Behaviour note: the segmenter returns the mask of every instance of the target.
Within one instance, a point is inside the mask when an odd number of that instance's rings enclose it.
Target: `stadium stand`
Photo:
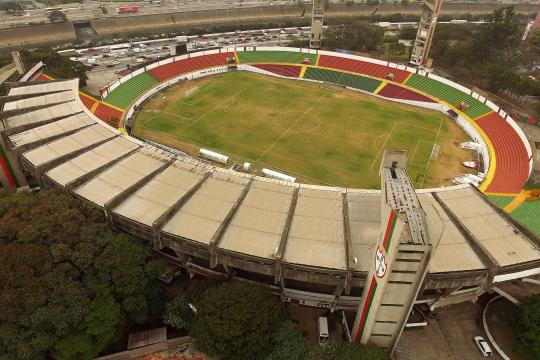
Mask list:
[[[377,94],[384,97],[389,98],[408,100],[415,101],[435,103],[436,101],[428,97],[408,89],[398,85],[387,83]]]
[[[356,75],[329,70],[309,67],[306,71],[304,78],[332,83],[370,92],[374,92],[378,88],[381,83],[381,81]]]
[[[436,97],[454,106],[462,102],[468,104],[468,109],[462,111],[473,119],[492,111],[488,106],[467,94],[455,88],[433,79],[415,74],[414,74],[406,81],[406,85],[414,88]]]
[[[300,75],[302,67],[298,66],[287,65],[267,64],[254,64],[253,66],[260,69],[282,76],[294,78],[298,78]]]
[[[310,54],[290,51],[237,51],[236,53],[238,57],[240,63],[280,63],[301,64],[304,58],[309,58],[312,65],[315,65],[317,58],[317,54]]]
[[[117,87],[113,91],[109,93],[105,99],[105,102],[117,107],[124,109],[128,107],[130,103],[147,90],[151,88],[159,82],[148,73],[144,72],[128,80]]]
[[[79,96],[81,100],[85,106],[87,108],[90,110],[97,100],[90,96],[82,92],[79,92]]]
[[[491,195],[487,196],[489,200],[497,206],[502,209],[510,203],[515,199],[515,196],[502,196],[494,195]]]
[[[406,80],[410,73],[406,71],[388,67],[383,65],[375,64],[362,61],[325,55],[321,55],[319,61],[318,66],[332,68],[366,75],[379,78],[386,79],[388,74],[390,73],[394,74],[393,81],[401,83]]]
[[[182,74],[202,69],[218,66],[223,66],[227,64],[227,57],[234,57],[234,53],[230,52],[213,54],[188,58],[160,66],[150,70],[149,73],[160,82],[161,82]]]
[[[95,108],[94,114],[100,119],[110,125],[114,127],[118,127],[120,121],[124,113],[120,110],[110,106],[107,104],[100,102],[96,109]]]
[[[58,138],[49,135],[40,146],[18,154],[11,153],[26,172],[43,187],[54,186],[85,199],[107,213],[114,226],[141,238],[165,257],[186,259],[183,265],[191,272],[207,276],[230,276],[275,286],[276,292],[288,301],[302,302],[323,308],[357,309],[368,271],[374,264],[369,252],[380,242],[382,193],[376,190],[348,189],[275,181],[216,167],[187,156],[180,156],[122,134],[90,116],[94,124],[88,126],[86,107],[79,99],[78,78],[64,82],[45,86],[47,93],[56,94],[57,86],[64,86],[72,95],[63,97],[72,100],[58,104],[54,96],[41,96],[32,84],[23,84],[10,90],[10,94],[35,94],[29,98],[43,98],[43,106],[36,110],[31,105],[38,102],[13,99],[5,105],[23,111],[4,120],[12,138],[43,134],[43,129],[63,131],[71,134]],[[489,205],[483,195],[467,184],[419,192],[418,199],[432,228],[439,231],[438,247],[430,261],[420,297],[441,306],[463,300],[463,293],[451,295],[455,289],[464,286],[469,287],[472,301],[495,283],[517,279],[537,272],[540,267],[540,239],[525,231],[504,213]],[[492,112],[476,120],[494,154],[493,192],[517,192],[528,174],[527,149],[516,130],[497,114]],[[365,89],[380,88],[381,81],[326,69],[318,69],[310,75]],[[525,202],[511,214],[533,230],[539,228],[540,202]],[[148,84],[156,81],[149,73],[146,78],[134,77],[118,88],[130,92],[128,103]],[[67,128],[63,117],[81,113]],[[112,111],[109,105],[98,103],[95,111]],[[350,284],[351,292],[342,291]]]
[[[511,213],[511,216],[538,235],[540,235],[540,201],[536,200],[537,201],[525,201]]]
[[[519,193],[528,177],[529,166],[527,152],[525,147],[519,136],[512,127],[497,113],[492,112],[476,120],[476,123],[486,135],[492,144],[496,160],[495,173],[491,182],[485,190],[489,193]]]

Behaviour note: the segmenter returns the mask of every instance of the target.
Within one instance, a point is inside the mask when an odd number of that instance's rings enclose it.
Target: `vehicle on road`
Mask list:
[[[489,357],[493,355],[492,351],[489,345],[485,339],[481,336],[475,336],[473,339],[479,350],[482,354],[485,357]]]
[[[319,344],[323,344],[329,340],[328,321],[327,317],[319,317],[318,320],[318,328],[319,340]]]
[[[139,6],[121,6],[116,9],[116,13],[119,14],[123,14],[138,13],[139,9]]]

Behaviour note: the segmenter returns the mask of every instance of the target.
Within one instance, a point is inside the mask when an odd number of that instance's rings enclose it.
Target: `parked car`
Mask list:
[[[479,350],[482,354],[485,357],[489,357],[493,354],[491,349],[489,345],[485,339],[481,336],[475,336],[473,339]]]

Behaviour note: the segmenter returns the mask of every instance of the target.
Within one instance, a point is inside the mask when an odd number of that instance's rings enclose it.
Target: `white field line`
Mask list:
[[[313,182],[325,185],[330,186],[336,187],[336,184],[328,183],[318,179],[316,179],[300,173],[296,173],[289,170],[279,168],[278,166],[260,161],[249,157],[225,151],[225,150],[209,147],[204,144],[199,143],[190,139],[188,139],[163,131],[150,128],[147,128],[148,131],[163,134],[170,137],[174,138],[183,142],[189,143],[212,150],[229,155],[229,156],[247,160],[253,163],[261,164],[264,167],[268,167],[278,171],[281,171],[285,173],[313,181]],[[361,185],[367,188],[369,185]],[[177,148],[173,146],[169,147]]]
[[[425,164],[419,163],[415,161],[414,162],[415,154],[414,152],[413,155],[410,160],[410,164],[424,168],[425,167],[426,167],[429,162],[429,158],[428,160]],[[421,143],[425,143],[433,145],[436,143],[422,139],[419,139],[417,142],[417,146]],[[416,149],[415,147],[415,151],[416,153]]]
[[[280,141],[292,128],[297,123],[307,115],[315,106],[319,104],[326,95],[327,94],[323,94],[307,109],[275,140],[256,160],[257,161],[258,161]]]
[[[430,161],[428,160],[422,179],[422,181],[420,187],[421,188],[423,188],[423,186],[427,173],[429,167]],[[434,144],[436,144],[438,140],[440,133],[442,125],[444,118],[441,118],[441,122],[440,122],[439,126],[435,139]],[[430,158],[431,160],[431,157]]]
[[[395,121],[391,129],[381,147],[377,153],[377,154],[370,168],[370,171],[373,171],[373,167],[377,161],[377,160],[384,149],[386,144],[388,141],[397,123],[399,122]]]

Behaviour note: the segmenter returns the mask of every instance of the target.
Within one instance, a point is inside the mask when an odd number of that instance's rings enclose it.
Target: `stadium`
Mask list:
[[[393,305],[409,309],[416,300],[436,307],[473,299],[502,282],[540,273],[540,238],[489,201],[487,196],[514,197],[520,193],[533,168],[532,149],[523,132],[500,107],[473,91],[451,81],[416,68],[348,54],[311,49],[271,47],[237,47],[210,50],[170,57],[139,69],[108,85],[99,100],[79,91],[78,80],[54,80],[43,75],[43,64],[38,64],[17,83],[11,83],[9,93],[2,101],[3,181],[12,186],[19,186],[17,179],[26,178],[31,186],[57,187],[103,210],[113,226],[144,239],[156,252],[193,273],[252,281],[267,285],[286,301],[327,308],[356,310],[369,282],[373,254],[385,225],[385,190],[378,190],[383,170],[383,151],[396,147],[409,150],[407,170],[426,218],[422,221],[431,239],[429,252],[403,251],[395,259],[396,265],[416,263],[425,270],[393,270],[388,286],[397,294]],[[349,120],[343,133],[338,132],[340,117],[326,122],[323,109],[310,118],[301,116],[314,106],[314,99],[327,99],[326,107],[350,96],[362,106],[340,105],[344,113],[356,117],[355,108],[378,110],[364,115],[367,119],[392,110],[406,121],[422,123],[395,131],[395,118],[363,135],[368,139],[379,137],[378,141],[360,140],[372,152],[352,169],[345,169],[358,158],[353,156],[336,165],[337,158],[346,157],[343,152],[324,158],[326,138],[316,136],[312,130],[321,126],[323,134],[334,141],[333,130],[349,149],[366,129]],[[450,145],[457,139],[479,143],[479,157],[485,176],[478,188],[467,184],[428,188],[431,184],[442,183],[434,165],[431,175],[428,163],[445,152],[434,146],[447,140]],[[212,143],[201,143],[196,134],[204,128],[192,125],[187,132],[165,113],[183,101],[187,123],[225,102],[236,110],[221,109],[213,115],[213,122],[226,121],[212,136],[224,135],[226,140],[205,136]],[[281,93],[279,108],[294,114],[266,129],[262,123],[248,123],[249,117],[240,117],[250,99],[239,92],[250,94],[265,107],[264,97],[274,100]],[[201,146],[227,153],[234,162],[252,162],[255,172],[236,171],[193,155]],[[299,146],[273,146],[268,137],[251,140],[242,136],[260,132],[280,138],[301,118],[308,118],[292,138]],[[297,165],[304,157],[301,139],[316,139],[321,152],[303,169]],[[298,183],[258,175],[264,165],[298,178]],[[256,93],[257,81],[278,81],[276,94]],[[180,89],[180,97],[169,105],[160,103]],[[310,171],[320,161],[325,172]],[[178,134],[180,146],[166,136]],[[206,89],[223,80],[221,87]],[[146,123],[146,133],[137,127]],[[236,119],[244,129],[235,128]],[[288,86],[303,86],[292,91]]]

